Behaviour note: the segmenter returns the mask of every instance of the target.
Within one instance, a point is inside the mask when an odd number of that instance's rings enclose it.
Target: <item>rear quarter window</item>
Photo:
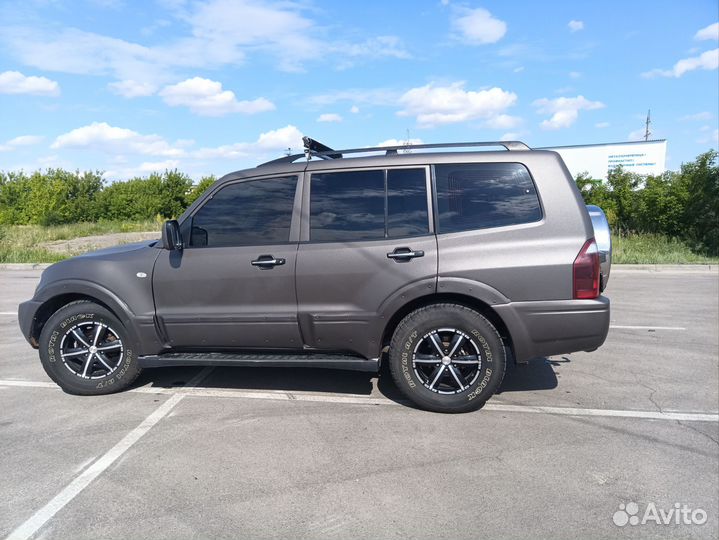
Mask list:
[[[441,164],[435,166],[438,215],[438,233],[457,232],[535,222],[543,218],[535,186],[525,166],[517,163],[473,163],[471,164]]]

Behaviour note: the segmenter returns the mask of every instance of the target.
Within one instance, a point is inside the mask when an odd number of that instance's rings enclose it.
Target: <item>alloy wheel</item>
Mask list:
[[[424,386],[431,391],[441,394],[459,394],[469,389],[479,376],[482,363],[479,347],[469,335],[455,328],[440,328],[424,335],[418,342],[413,353],[412,361],[415,373]]]

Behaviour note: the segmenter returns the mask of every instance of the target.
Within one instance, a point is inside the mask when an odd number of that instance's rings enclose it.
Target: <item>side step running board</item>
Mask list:
[[[168,353],[157,355],[142,356],[137,359],[141,367],[146,368],[173,366],[198,366],[202,365],[231,366],[280,367],[303,367],[339,369],[368,372],[379,372],[379,359],[366,359],[355,356],[336,354],[262,354],[228,353],[202,353],[188,352],[186,353]]]

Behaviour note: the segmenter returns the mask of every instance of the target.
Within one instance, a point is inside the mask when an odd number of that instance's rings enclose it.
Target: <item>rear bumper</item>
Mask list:
[[[601,296],[594,300],[574,300],[531,302],[516,302],[493,306],[508,328],[513,344],[516,362],[527,362],[530,358],[564,354],[579,351],[591,351],[602,345],[608,334],[610,318],[610,302],[608,298]]]
[[[30,300],[20,304],[18,310],[18,320],[21,331],[26,340],[35,348],[39,347],[37,341],[32,338],[32,333],[35,320],[35,316],[42,303],[37,301]]]

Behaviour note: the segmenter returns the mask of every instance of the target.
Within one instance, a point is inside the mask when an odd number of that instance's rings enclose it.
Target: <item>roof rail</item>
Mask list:
[[[291,163],[302,157],[306,157],[309,161],[312,156],[321,159],[340,159],[346,154],[374,152],[382,151],[389,155],[397,154],[401,150],[406,150],[444,148],[457,148],[480,147],[502,146],[508,151],[527,151],[532,149],[524,143],[519,141],[499,141],[444,143],[420,144],[409,144],[392,146],[355,148],[335,150],[306,136],[303,139],[305,149],[304,153],[290,155],[263,163],[259,166],[287,163]]]

